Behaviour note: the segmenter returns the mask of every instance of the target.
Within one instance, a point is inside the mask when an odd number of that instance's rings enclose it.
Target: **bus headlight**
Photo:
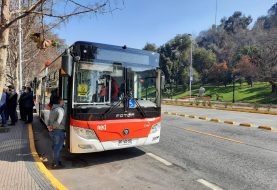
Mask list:
[[[98,139],[94,131],[94,130],[83,128],[78,127],[74,127],[75,132],[81,137],[87,139]]]
[[[155,133],[161,129],[161,123],[160,122],[152,126],[150,133],[151,134]]]

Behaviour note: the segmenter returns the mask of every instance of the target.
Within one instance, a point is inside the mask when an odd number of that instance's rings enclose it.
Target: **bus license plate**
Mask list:
[[[123,140],[119,140],[118,142],[120,147],[121,146],[128,145],[132,145],[132,139],[125,139]]]

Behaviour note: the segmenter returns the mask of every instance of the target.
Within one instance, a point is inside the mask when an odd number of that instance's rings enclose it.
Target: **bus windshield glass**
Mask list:
[[[123,67],[120,65],[114,65],[99,63],[80,63],[76,66],[75,73],[75,81],[74,98],[75,104],[89,104],[106,105],[119,100],[119,96],[123,93],[119,91],[119,83],[123,82]]]
[[[155,68],[147,67],[130,67],[127,69],[128,73],[127,92],[131,98],[135,98],[141,107],[156,107],[159,94],[158,90],[157,81],[157,72]]]
[[[124,99],[124,97],[130,99],[134,98],[138,103],[142,107],[157,107],[157,97],[159,94],[157,91],[157,73],[154,67],[144,66],[146,67],[136,67],[128,65],[116,64],[95,63],[87,62],[77,63],[79,64],[75,68],[75,77],[74,100],[74,104],[81,105],[85,105],[110,106],[116,102]]]

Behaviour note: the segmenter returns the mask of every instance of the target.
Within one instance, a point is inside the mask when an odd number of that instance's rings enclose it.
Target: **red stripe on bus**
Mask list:
[[[142,119],[124,119],[114,120],[92,121],[85,121],[70,119],[70,125],[75,127],[88,128],[93,129],[97,135],[100,141],[107,141],[124,139],[139,138],[147,137],[149,135],[151,128],[154,124],[156,124],[161,121],[161,117],[156,117],[158,118],[154,118],[148,119],[150,118]],[[123,130],[124,132],[124,128],[129,130],[129,134],[128,135],[124,135]]]

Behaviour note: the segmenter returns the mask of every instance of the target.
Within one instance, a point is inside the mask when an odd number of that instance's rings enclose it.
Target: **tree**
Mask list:
[[[58,56],[60,47],[63,45],[63,41],[56,36],[52,34],[50,30],[46,30],[44,35],[47,39],[51,39],[56,42],[56,47],[48,47],[47,51],[40,49],[42,48],[37,48],[37,44],[33,43],[32,38],[31,40],[30,36],[34,30],[35,32],[41,25],[40,19],[34,15],[22,18],[22,45],[23,49],[22,54],[22,72],[23,78],[22,85],[28,85],[29,83],[39,72],[44,64],[48,59],[52,60],[53,58]],[[18,40],[18,24],[16,23],[10,30],[9,43],[7,64],[6,71],[6,84],[11,84],[15,86],[19,90],[18,78],[19,70],[17,66],[19,61]],[[45,29],[49,29],[51,26],[45,25]]]
[[[105,13],[107,8],[111,7],[109,0],[103,1],[105,2],[100,1],[93,4],[91,2],[81,3],[76,0],[62,0],[56,3],[52,0],[30,0],[25,3],[20,10],[16,5],[15,0],[1,0],[1,5],[0,36],[0,92],[3,88],[5,83],[5,70],[7,63],[9,43],[10,31],[11,27],[20,19],[30,16],[37,16],[41,18],[42,27],[40,31],[34,33],[41,33],[42,37],[40,43],[44,44],[48,39],[45,38],[44,32],[44,25],[46,22],[44,17],[48,17],[48,21],[52,20],[50,21],[56,26],[60,23],[65,21],[74,16],[82,14],[91,13]],[[62,6],[64,9],[60,10]],[[112,11],[111,9],[108,11]]]
[[[251,63],[251,58],[249,56],[245,55],[242,55],[239,61],[235,67],[234,71],[233,69],[233,74],[242,78],[242,77],[245,78],[248,84],[251,85],[252,88],[253,84],[253,80],[257,77],[258,73],[258,69],[255,65]]]
[[[201,79],[202,83],[206,83],[207,82],[208,74],[209,69],[216,63],[216,57],[215,52],[214,54],[211,50],[207,50],[204,48],[197,48],[194,50],[193,57],[193,66],[197,72],[201,75]]]
[[[260,69],[263,76],[264,81],[265,81],[269,82],[272,86],[272,92],[277,94],[277,83],[276,85],[277,79],[276,73],[277,61],[277,46],[276,42],[277,36],[277,28],[276,28],[269,30],[272,32],[268,33],[265,33],[260,39],[260,44],[259,46],[261,58]]]
[[[158,50],[161,56],[160,64],[161,68],[165,74],[167,82],[168,81],[169,82],[174,80],[175,84],[175,88],[177,89],[178,85],[183,85],[183,88],[185,88],[185,80],[183,76],[184,69],[189,63],[189,51],[191,43],[190,36],[187,34],[178,34],[172,39],[160,47]]]
[[[275,3],[268,11],[268,21],[270,28],[276,28],[277,26],[277,3]]]
[[[258,30],[270,30],[272,28],[276,28],[277,26],[277,3],[275,3],[268,11],[268,15],[266,16],[262,16],[258,18],[254,25],[253,29],[257,31]]]
[[[156,52],[158,51],[158,49],[156,45],[157,44],[151,43],[146,43],[146,44],[143,49],[144,50],[146,50]]]
[[[219,84],[223,83],[225,86],[232,81],[230,79],[230,74],[228,66],[226,62],[224,62],[222,63],[214,64],[209,71],[209,74],[208,79],[213,82]]]
[[[242,15],[242,13],[238,11],[235,11],[232,16],[231,15],[228,19],[224,18],[221,20],[221,24],[226,32],[235,34],[236,33],[240,32],[242,30],[246,30],[248,26],[249,26],[252,21],[252,20],[251,16],[246,17],[245,15]]]

